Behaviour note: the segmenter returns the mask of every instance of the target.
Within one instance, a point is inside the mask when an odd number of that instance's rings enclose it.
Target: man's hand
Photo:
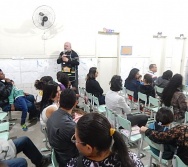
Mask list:
[[[65,54],[63,54],[62,57],[62,61],[67,62],[68,62],[69,59],[67,58]]]
[[[11,104],[11,111],[15,111],[15,107],[14,104]]]

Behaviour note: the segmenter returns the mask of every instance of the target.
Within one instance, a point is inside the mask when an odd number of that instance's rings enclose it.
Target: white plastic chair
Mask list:
[[[176,155],[174,155],[173,162],[173,167],[188,167],[188,165],[184,164],[180,158]]]
[[[93,109],[97,108],[95,109],[100,113],[101,113],[105,114],[106,112],[106,105],[99,105],[99,101],[98,98],[93,95]]]

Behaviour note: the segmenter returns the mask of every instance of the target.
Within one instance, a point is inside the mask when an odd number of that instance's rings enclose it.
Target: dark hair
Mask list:
[[[115,131],[112,138],[111,134],[110,136],[110,131],[111,125],[107,119],[107,118],[102,115],[98,113],[90,113],[81,117],[78,122],[76,127],[77,129],[78,135],[81,141],[91,146],[96,148],[99,154],[104,151],[110,149],[112,143],[112,139],[114,139],[114,142],[112,148],[112,152],[117,154],[120,159],[121,163],[121,167],[129,167],[133,166],[133,163],[129,156],[127,147],[122,137],[119,132]]]
[[[133,68],[130,72],[126,80],[129,81],[133,80],[134,78],[135,80],[136,75],[139,71],[139,69],[135,68]]]
[[[173,74],[171,70],[166,70],[168,71],[163,72],[162,79],[170,80],[171,79]]]
[[[149,74],[145,74],[144,77],[145,82],[149,84],[152,84],[153,83],[152,76]]]
[[[52,81],[49,81],[48,83],[44,85],[43,89],[43,93],[41,102],[40,107],[41,105],[41,113],[43,109],[48,106],[52,104],[53,102],[53,100],[51,99],[55,98],[57,91],[57,87],[59,86],[56,82]]]
[[[111,86],[110,89],[113,91],[118,91],[122,90],[122,81],[121,76],[117,75],[114,75],[111,80],[110,82]]]
[[[50,76],[43,76],[40,80],[36,80],[34,85],[37,90],[43,90],[44,85],[48,83],[49,81],[53,81],[53,78]]]
[[[156,67],[156,64],[150,64],[149,67],[150,71],[155,65]]]
[[[58,73],[57,71],[57,80],[62,84],[66,87],[64,88],[68,88],[69,80],[69,78],[67,74],[62,72],[63,71],[59,71]]]
[[[95,79],[95,74],[97,70],[97,68],[96,67],[92,67],[89,69],[89,73],[87,75],[87,80],[94,79]]]
[[[183,79],[182,75],[178,74],[175,74],[171,79],[168,84],[164,89],[162,93],[162,94],[161,98],[163,103],[164,103],[164,105],[169,107],[171,105],[171,101],[173,96],[175,92],[182,88],[182,83]]]
[[[169,108],[165,107],[161,107],[163,108],[160,108],[156,114],[156,121],[157,123],[161,122],[163,124],[161,125],[166,125],[173,122],[174,118],[174,116],[172,112]]]
[[[72,109],[76,102],[76,96],[75,92],[71,89],[65,89],[62,93],[61,91],[60,100],[60,107],[61,107],[68,110]]]

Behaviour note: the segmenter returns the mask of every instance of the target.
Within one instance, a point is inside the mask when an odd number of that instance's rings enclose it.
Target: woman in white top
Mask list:
[[[41,108],[40,112],[41,110],[40,119],[41,125],[46,126],[46,123],[48,119],[52,114],[55,111],[59,108],[59,103],[60,95],[61,91],[59,86],[56,82],[52,81],[49,81],[49,82],[43,85],[43,92],[42,99],[40,103],[40,108]]]
[[[137,125],[140,127],[144,125],[146,125],[148,118],[147,116],[142,114],[134,115],[131,114],[131,110],[129,106],[127,104],[124,98],[125,97],[120,96],[119,93],[119,92],[122,88],[122,81],[121,76],[115,75],[114,75],[111,80],[110,82],[111,86],[110,88],[111,90],[106,93],[105,99],[106,107],[116,113],[120,115],[121,115],[126,118],[130,121],[132,126]]]

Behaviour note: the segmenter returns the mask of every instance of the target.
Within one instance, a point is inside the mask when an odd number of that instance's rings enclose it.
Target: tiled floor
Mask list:
[[[33,122],[33,124],[31,124],[27,123],[28,127],[29,127],[27,132],[22,131],[22,130],[20,126],[20,116],[21,112],[17,111],[13,111],[15,112],[12,112],[12,117],[17,119],[16,121],[12,121],[16,123],[11,129],[10,132],[10,138],[15,138],[23,136],[28,136],[33,142],[37,147],[39,150],[45,146],[43,142],[42,141],[44,137],[44,136],[40,129],[40,122]],[[143,161],[144,165],[148,165],[149,159],[149,154],[146,152],[145,151],[146,157],[142,158],[142,163]],[[17,155],[19,156],[17,157],[24,157],[27,159],[28,165],[30,167],[34,167],[34,166],[30,161],[29,159],[25,157],[25,155],[21,153]],[[137,153],[137,148],[130,148],[130,150],[136,153]],[[43,153],[46,154],[50,152],[48,152]]]

